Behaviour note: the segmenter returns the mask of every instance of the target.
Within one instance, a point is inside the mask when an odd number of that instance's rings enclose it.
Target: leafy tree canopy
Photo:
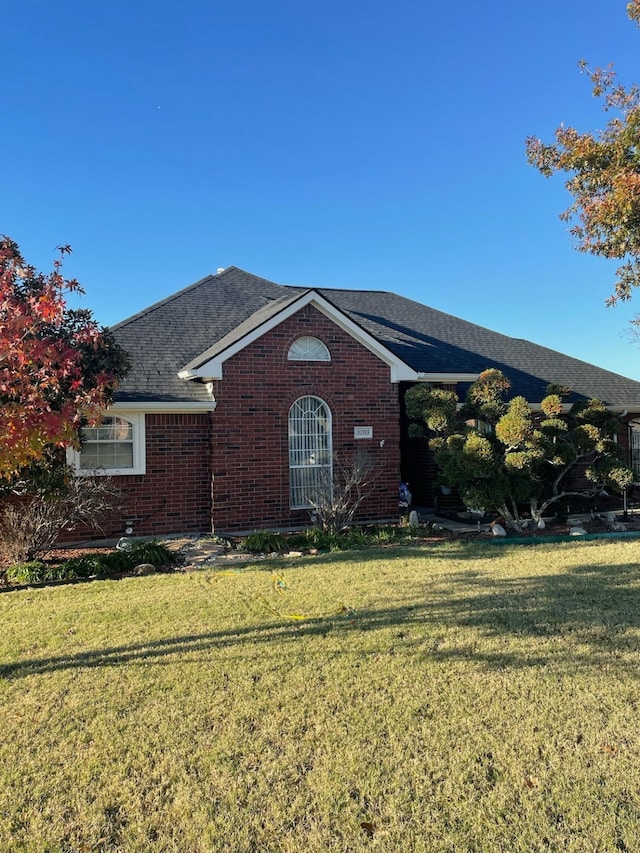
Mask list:
[[[499,370],[491,369],[483,372],[469,390],[464,403],[460,404],[455,394],[423,385],[415,385],[404,395],[408,415],[414,422],[411,436],[427,435],[443,482],[458,489],[465,506],[498,511],[514,529],[521,528],[520,510],[526,504],[531,515],[537,522],[550,506],[569,497],[593,498],[605,488],[617,491],[629,487],[634,474],[621,460],[621,450],[614,439],[621,421],[598,400],[584,400],[570,405],[563,402],[570,389],[559,385],[549,386],[547,395],[538,408],[519,395],[507,401],[510,382]]]
[[[7,237],[0,237],[0,482],[13,480],[21,470],[44,459],[52,446],[64,446],[73,442],[82,423],[95,420],[111,401],[118,382],[128,371],[128,358],[108,330],[99,327],[88,310],[70,310],[64,298],[70,292],[83,292],[78,283],[64,278],[61,269],[63,256],[70,251],[69,247],[60,247],[60,258],[55,261],[52,272],[44,275],[25,262],[16,243]]]
[[[562,219],[573,223],[570,232],[575,238],[578,250],[622,262],[617,269],[614,291],[607,301],[608,306],[631,298],[633,288],[640,286],[640,87],[635,84],[627,88],[621,85],[612,66],[592,69],[583,60],[579,65],[590,79],[594,96],[602,100],[604,112],[610,112],[612,116],[602,131],[580,133],[574,127],[561,125],[556,131],[554,144],[546,144],[536,137],[530,137],[526,142],[527,160],[547,177],[559,172],[568,175],[566,186],[574,201],[561,215]],[[640,26],[640,0],[634,0],[627,5],[628,16]]]

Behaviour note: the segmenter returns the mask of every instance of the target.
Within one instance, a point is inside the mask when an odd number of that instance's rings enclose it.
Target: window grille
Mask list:
[[[307,508],[330,500],[332,488],[332,450],[331,415],[328,406],[319,398],[309,396],[301,398],[294,403],[289,412],[289,457],[290,479],[290,504],[293,509]]]
[[[317,338],[309,336],[305,336],[297,339],[290,347],[288,353],[288,360],[321,361],[330,361],[331,357],[328,349],[324,343]]]
[[[100,424],[94,427],[86,427],[81,430],[81,444],[80,465],[81,469],[125,469],[133,467],[133,426],[130,421],[117,417],[105,417]]]

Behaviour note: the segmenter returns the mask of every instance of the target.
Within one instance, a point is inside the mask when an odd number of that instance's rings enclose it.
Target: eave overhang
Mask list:
[[[128,412],[135,413],[145,412],[146,413],[158,413],[191,414],[214,412],[217,404],[214,398],[208,401],[137,401],[133,400],[124,402],[114,402],[108,407],[108,411],[116,413],[120,412],[124,413]]]
[[[215,351],[218,344],[194,359],[177,374],[181,379],[188,380],[200,379],[208,382],[223,379],[225,362],[306,306],[311,305],[390,367],[390,382],[395,383],[402,381],[419,381],[417,372],[314,289],[301,294],[297,299],[290,301],[279,311],[249,331],[242,337]]]
[[[452,384],[474,382],[480,377],[480,373],[432,373],[422,372],[417,374],[416,381],[421,382]]]

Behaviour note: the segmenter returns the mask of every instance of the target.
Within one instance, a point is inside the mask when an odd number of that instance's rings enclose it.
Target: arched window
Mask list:
[[[317,397],[307,396],[297,400],[290,409],[288,422],[290,485],[290,506],[294,509],[307,508],[321,504],[330,499],[332,488],[332,440],[331,413],[326,403]]]
[[[324,343],[317,338],[309,336],[304,336],[297,339],[290,347],[288,353],[288,360],[303,361],[330,361],[331,357],[328,349]]]

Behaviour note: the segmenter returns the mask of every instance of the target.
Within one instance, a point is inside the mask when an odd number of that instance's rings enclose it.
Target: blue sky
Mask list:
[[[0,200],[0,230],[17,240],[29,262],[49,270],[57,245],[71,243],[74,252],[64,272],[79,279],[87,291],[82,301],[102,324],[112,324],[219,268],[234,265],[284,284],[390,290],[509,335],[526,338],[640,380],[640,349],[627,336],[628,321],[640,311],[640,292],[631,303],[606,310],[616,265],[577,253],[558,215],[570,201],[560,179],[546,180],[525,163],[524,141],[532,133],[550,141],[560,121],[588,131],[607,121],[576,63],[583,57],[595,66],[614,62],[623,82],[640,81],[640,32],[626,19],[625,0],[539,0],[534,4],[493,0],[457,2],[330,0],[317,4],[288,0],[114,0],[102,4],[65,0],[21,0],[3,9],[3,129],[0,145],[4,170]]]

